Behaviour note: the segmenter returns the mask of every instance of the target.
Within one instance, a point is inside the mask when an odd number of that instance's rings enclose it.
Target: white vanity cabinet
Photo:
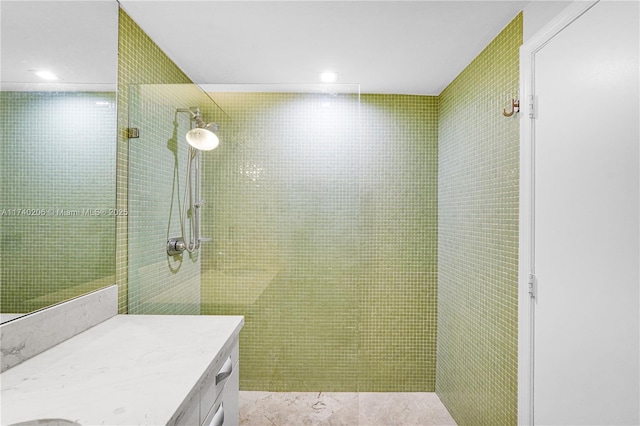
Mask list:
[[[183,426],[233,426],[239,424],[239,346],[236,338],[229,352],[221,352],[209,369],[205,373],[199,384],[194,388],[192,393],[186,399],[186,407],[177,411],[169,425]]]
[[[210,377],[203,389],[201,393],[200,408],[200,424],[206,426],[227,426],[238,425],[239,421],[238,401],[239,387],[239,347],[236,342],[231,352],[217,372]]]
[[[117,315],[34,357],[2,373],[0,377],[2,389],[0,417],[2,425],[45,419],[60,419],[72,421],[85,426],[103,424],[113,425],[230,426],[239,424],[238,402],[239,384],[239,333],[245,321],[241,316],[171,316]]]

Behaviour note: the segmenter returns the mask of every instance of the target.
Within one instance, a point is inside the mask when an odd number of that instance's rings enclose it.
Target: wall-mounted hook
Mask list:
[[[513,99],[511,101],[511,111],[509,112],[506,111],[506,109],[503,109],[503,115],[507,117],[509,117],[513,115],[515,113],[519,112],[519,100]]]

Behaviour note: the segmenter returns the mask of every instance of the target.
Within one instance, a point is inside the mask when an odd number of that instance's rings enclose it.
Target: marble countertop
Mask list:
[[[38,419],[65,419],[85,425],[163,425],[168,422],[220,352],[231,348],[233,338],[245,323],[242,316],[181,316],[117,315],[50,349],[0,374],[1,388],[1,424],[6,425]]]

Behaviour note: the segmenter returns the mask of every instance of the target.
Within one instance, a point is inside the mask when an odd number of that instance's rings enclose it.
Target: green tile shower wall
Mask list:
[[[360,173],[360,230],[362,261],[357,267],[361,278],[358,298],[360,342],[358,357],[360,391],[433,391],[435,384],[437,257],[437,128],[438,105],[436,97],[387,95],[363,95],[362,100],[362,125],[363,141]]]
[[[522,37],[522,19],[519,15],[439,97],[372,95],[358,97],[343,95],[331,99],[338,115],[322,109],[328,101],[319,95],[283,94],[215,94],[234,124],[221,130],[222,146],[204,159],[206,208],[204,234],[215,240],[202,249],[202,314],[243,314],[247,319],[241,342],[241,387],[248,390],[437,391],[459,424],[515,424],[516,414],[517,331],[516,310],[518,174],[518,117],[504,118],[500,111],[518,91],[518,50]],[[122,132],[130,120],[130,84],[189,83],[186,78],[123,12],[121,12],[118,171],[118,206],[129,206],[129,145]],[[129,260],[128,217],[118,222],[117,266],[121,312],[127,311]],[[153,234],[166,235],[168,229],[157,227]]]
[[[164,244],[169,234],[176,234],[176,211],[172,202],[172,185],[174,181],[174,157],[172,149],[177,148],[177,143],[173,138],[174,108],[180,104],[183,99],[172,99],[155,85],[182,83],[192,87],[190,80],[161,50],[121,8],[119,22],[118,113],[117,192],[118,209],[129,213],[118,217],[117,230],[116,274],[119,287],[119,309],[121,313],[154,313],[171,314],[198,313],[200,260],[185,258],[182,264],[167,258]],[[140,128],[142,133],[140,139],[126,139],[124,130],[130,126]],[[178,156],[181,172],[186,155],[181,148]]]
[[[0,216],[2,243],[11,250],[3,253],[0,262],[1,313],[26,313],[114,283],[115,216],[110,214],[115,205],[115,146],[113,141],[116,120],[114,92],[0,92],[2,154],[0,168],[2,187],[0,198]]]
[[[517,425],[517,279],[518,257],[519,116],[503,117],[502,111],[519,93],[519,48],[522,43],[522,15],[520,13],[440,95],[438,162],[439,166],[438,213],[438,325],[436,391],[459,425]]]
[[[288,391],[434,391],[435,373],[437,242],[437,97],[382,95],[345,95],[247,93],[243,94],[214,94],[214,98],[234,121],[235,132],[221,136],[222,144],[211,156],[205,156],[205,194],[211,214],[206,215],[205,229],[215,240],[203,253],[202,306],[203,314],[241,314],[247,317],[241,340],[241,389]]]

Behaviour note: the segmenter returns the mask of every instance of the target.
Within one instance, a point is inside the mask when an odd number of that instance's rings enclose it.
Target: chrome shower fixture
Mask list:
[[[180,237],[170,238],[167,242],[166,249],[168,256],[176,256],[185,251],[191,254],[196,252],[200,247],[200,243],[211,240],[200,236],[200,210],[205,201],[200,198],[200,180],[201,176],[199,152],[213,150],[219,145],[219,139],[215,133],[219,126],[215,123],[206,123],[202,120],[199,108],[178,108],[175,113],[186,112],[191,113],[191,119],[197,125],[186,133],[186,140],[190,146],[188,150],[187,167],[185,180],[184,199],[180,216],[180,227],[181,233]],[[186,224],[187,220],[190,225],[187,234]],[[194,170],[192,180],[192,166]]]
[[[175,112],[187,112],[191,114],[191,119],[196,122],[196,127],[188,131],[186,135],[186,139],[190,146],[191,146],[198,150],[207,151],[215,149],[219,144],[219,140],[215,132],[218,132],[219,126],[215,123],[205,123],[201,117],[199,108],[178,108]]]

